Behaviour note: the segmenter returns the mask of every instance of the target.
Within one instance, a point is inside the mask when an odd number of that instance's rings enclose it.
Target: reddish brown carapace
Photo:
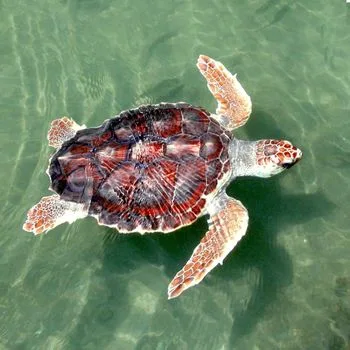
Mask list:
[[[118,116],[107,121],[99,128],[81,130],[55,154],[51,161],[49,172],[52,182],[52,188],[64,199],[81,203],[86,203],[89,207],[89,214],[97,217],[101,224],[115,227],[122,232],[135,230],[140,231],[171,231],[181,226],[191,224],[202,212],[206,203],[206,196],[217,189],[217,183],[230,169],[228,150],[228,144],[232,136],[219,125],[205,110],[186,104],[163,104],[154,106],[145,106],[122,113]]]

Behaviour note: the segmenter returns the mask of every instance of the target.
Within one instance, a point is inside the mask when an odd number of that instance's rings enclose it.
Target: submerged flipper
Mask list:
[[[50,196],[42,197],[40,201],[29,210],[27,214],[27,219],[23,226],[24,231],[32,232],[36,235],[46,232],[65,222],[71,223],[80,218],[86,217],[88,213],[86,208],[84,208],[84,204],[81,204],[60,200],[59,194]]]
[[[50,129],[48,133],[47,137],[49,141],[49,145],[55,148],[60,148],[62,144],[70,139],[75,135],[77,131],[85,128],[85,125],[81,126],[77,124],[74,120],[70,119],[67,116],[62,118],[58,119],[52,121]]]

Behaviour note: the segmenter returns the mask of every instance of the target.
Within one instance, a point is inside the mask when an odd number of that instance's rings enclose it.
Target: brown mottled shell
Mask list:
[[[171,231],[181,226],[190,224],[202,214],[206,203],[206,197],[216,189],[218,181],[230,168],[228,146],[231,136],[224,128],[203,109],[182,103],[142,106],[136,109],[123,112],[118,116],[103,123],[100,127],[81,130],[70,140],[64,143],[57,153],[52,157],[49,169],[53,190],[59,194],[62,199],[86,204],[90,215],[95,216],[101,224],[117,228],[120,232],[141,231]]]

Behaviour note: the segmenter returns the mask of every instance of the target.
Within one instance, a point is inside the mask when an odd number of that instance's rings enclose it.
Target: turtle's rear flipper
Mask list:
[[[75,135],[77,131],[85,128],[85,125],[81,126],[77,124],[74,120],[70,119],[67,117],[62,117],[64,118],[57,119],[51,122],[51,126],[49,131],[47,137],[49,141],[49,145],[55,148],[60,148],[62,144],[70,139]]]
[[[45,196],[27,212],[27,219],[23,226],[24,231],[32,232],[36,235],[46,232],[65,222],[71,223],[80,218],[87,217],[87,212],[84,208],[84,204],[81,204],[60,200],[59,195]]]
[[[207,208],[210,215],[209,225],[209,229],[199,244],[195,249],[191,257],[184,267],[178,272],[169,285],[168,290],[168,295],[169,299],[177,297],[185,290],[201,282],[204,277],[218,264],[222,264],[223,260],[232,250],[246,232],[248,224],[248,214],[246,209],[241,202],[229,197],[223,193]]]

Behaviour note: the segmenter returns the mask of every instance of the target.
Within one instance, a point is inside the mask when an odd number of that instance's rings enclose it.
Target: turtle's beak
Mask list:
[[[282,164],[283,168],[287,169],[291,168],[295,163],[296,165],[296,162],[292,163],[286,163]]]

